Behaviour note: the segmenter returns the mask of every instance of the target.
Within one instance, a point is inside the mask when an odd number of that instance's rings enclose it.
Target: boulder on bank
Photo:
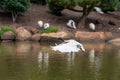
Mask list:
[[[120,46],[120,38],[116,38],[111,40],[108,42],[117,46]]]
[[[112,33],[110,32],[85,32],[77,31],[75,34],[75,38],[80,41],[85,41],[89,42],[98,41],[102,41],[103,42],[112,38]]]
[[[108,41],[112,39],[113,37],[112,33],[110,32],[104,32],[105,36],[105,40]]]
[[[15,38],[15,36],[13,32],[9,31],[7,32],[5,32],[1,37],[2,40],[14,40]]]
[[[20,27],[16,29],[16,33],[17,35],[16,39],[20,41],[30,40],[30,39],[32,35],[29,31],[22,27]]]
[[[116,38],[109,41],[111,43],[120,43],[120,38]]]
[[[39,33],[40,30],[36,28],[30,28],[30,31],[33,35]]]
[[[47,42],[45,41],[55,42],[59,42],[63,40],[61,39],[68,39],[72,38],[72,35],[71,34],[66,32],[60,31],[61,32],[51,33],[45,33],[41,34],[41,40],[39,40],[43,42],[43,41]]]
[[[39,41],[41,37],[42,36],[38,33],[33,35],[32,34],[31,41]]]
[[[68,39],[72,37],[69,33],[61,31],[62,32],[50,33],[44,33],[40,35],[43,37],[48,37],[59,38]]]

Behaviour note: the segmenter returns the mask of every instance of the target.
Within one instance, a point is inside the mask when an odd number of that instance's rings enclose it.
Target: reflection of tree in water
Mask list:
[[[73,67],[71,66],[74,65],[75,54],[77,53],[67,53],[67,60],[68,64],[66,65],[68,65],[68,69],[72,69],[69,67]]]
[[[39,50],[38,57],[38,71],[39,73],[38,77],[39,75],[38,79],[41,79],[46,80],[48,71],[49,59],[49,53],[43,53],[40,51]]]
[[[38,55],[38,64],[40,69],[44,69],[45,68],[47,70],[49,62],[49,53],[45,53],[39,52]]]
[[[95,50],[93,49],[91,49],[89,53],[89,59],[92,64],[95,60]]]

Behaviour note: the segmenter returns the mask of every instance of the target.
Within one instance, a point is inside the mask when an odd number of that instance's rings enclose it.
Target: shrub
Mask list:
[[[0,37],[6,32],[11,31],[14,35],[15,37],[16,35],[16,33],[14,29],[10,27],[6,26],[4,26],[0,28]]]
[[[67,0],[46,0],[47,3],[49,8],[50,12],[57,15],[61,15],[61,11],[64,9],[65,1]]]
[[[114,11],[119,9],[119,4],[120,4],[119,0],[101,0],[101,5],[100,6],[104,12],[110,11]]]
[[[110,11],[119,9],[118,8],[118,7],[120,0],[47,0],[47,3],[49,8],[52,13],[57,14],[61,14],[61,11],[64,9],[69,9],[77,12],[81,12],[84,14],[79,18],[78,29],[81,28],[79,27],[83,28],[85,24],[86,19],[89,14],[94,8],[95,6],[99,6],[103,8],[102,9],[105,11]],[[82,9],[84,10],[78,10],[74,8],[77,6],[84,8]]]
[[[46,0],[31,0],[29,1],[33,3],[45,5],[46,4]]]
[[[58,30],[58,28],[49,28],[41,30],[41,33],[51,33],[59,31]]]
[[[13,15],[12,16],[13,22],[15,22],[18,15],[23,12],[27,11],[30,7],[30,1],[28,0],[0,0],[0,6],[4,11],[9,12]]]
[[[120,3],[119,1],[118,10],[119,12],[120,10]]]

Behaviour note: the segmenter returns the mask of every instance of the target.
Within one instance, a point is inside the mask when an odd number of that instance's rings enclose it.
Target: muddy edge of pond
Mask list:
[[[40,30],[36,28],[32,28],[28,30],[29,29],[25,29],[24,27],[20,27],[16,29],[15,28],[16,34],[16,35],[15,37],[13,33],[9,31],[10,32],[6,32],[2,35],[0,40],[3,41],[31,41],[46,42],[59,42],[64,40],[65,39],[74,39],[81,42],[118,42],[119,44],[120,40],[120,37],[117,38],[113,36],[111,32],[91,32],[79,31],[75,31],[74,33],[63,31],[59,31],[55,33],[46,33],[40,34]]]

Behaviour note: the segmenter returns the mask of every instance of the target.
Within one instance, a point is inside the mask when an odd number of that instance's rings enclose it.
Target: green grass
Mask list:
[[[14,29],[10,27],[6,26],[2,26],[0,30],[0,37],[6,32],[10,31],[13,32],[13,33],[16,37],[16,33]]]
[[[49,28],[41,30],[41,33],[53,33],[58,31],[58,28],[54,27],[55,28]]]

